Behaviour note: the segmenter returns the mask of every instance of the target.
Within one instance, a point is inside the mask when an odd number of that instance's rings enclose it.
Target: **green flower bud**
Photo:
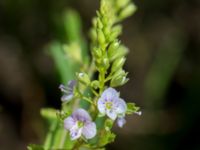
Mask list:
[[[117,0],[116,3],[116,4],[118,8],[122,8],[126,6],[130,1],[131,0]]]
[[[92,23],[95,28],[97,25],[97,17],[96,17],[92,19]]]
[[[111,87],[115,87],[120,86],[125,84],[129,79],[126,78],[126,77],[128,73],[127,74],[124,70],[120,69],[119,70],[115,72],[112,78],[110,83]]]
[[[78,73],[76,74],[79,81],[84,84],[89,85],[90,83],[90,79],[88,75],[89,74],[83,73]]]
[[[97,33],[98,41],[100,44],[104,44],[105,42],[105,37],[103,32],[101,31],[103,30],[97,29]]]
[[[99,87],[99,81],[95,80],[91,82],[91,86],[95,89],[98,89]]]
[[[137,10],[137,7],[133,4],[132,3],[128,5],[120,12],[119,17],[120,21],[121,20],[130,16]]]
[[[102,29],[103,27],[103,25],[100,19],[98,17],[97,22],[97,28]]]
[[[114,72],[120,69],[121,69],[124,64],[126,59],[124,58],[126,57],[121,57],[123,58],[119,58],[114,61],[112,65],[111,72]]]
[[[103,17],[102,20],[101,20],[104,26],[107,26],[108,22],[109,22],[107,17]]]
[[[110,130],[113,126],[113,122],[114,124],[113,120],[109,119],[106,119],[105,124],[104,122],[105,129],[106,131],[110,131]]]
[[[108,38],[109,38],[109,41],[113,41],[121,34],[122,30],[122,26],[121,25],[117,25],[115,26],[114,26],[110,35]]]
[[[128,82],[129,79],[125,77],[127,76],[125,75],[121,75],[123,76],[119,76],[112,78],[110,85],[112,87],[122,86],[123,85]]]
[[[117,49],[119,48],[120,42],[119,43],[116,39],[115,41],[111,43],[108,49],[108,54],[107,52],[109,60],[112,61],[114,60],[115,56],[116,54],[117,56]]]
[[[111,62],[118,58],[120,58],[124,56],[128,53],[128,48],[124,47],[126,46],[120,45],[120,43],[118,42],[113,42],[108,49],[108,57],[110,61]]]
[[[109,68],[110,64],[109,63],[109,59],[107,58],[103,58],[102,63],[103,67],[107,70]]]
[[[97,39],[97,34],[95,29],[93,27],[90,31],[89,36],[90,34],[90,38],[94,41],[93,42]]]
[[[117,77],[118,76],[123,76],[127,74],[123,69],[120,69],[114,73],[113,78]]]
[[[106,38],[109,37],[110,33],[110,27],[106,26],[107,27],[104,27],[103,31],[105,35]]]
[[[94,56],[98,58],[101,58],[102,54],[102,51],[98,48],[94,48],[93,51]]]
[[[120,57],[124,56],[129,52],[128,48],[123,45],[120,45],[120,46],[117,51],[118,51],[117,54],[118,54],[117,57]]]

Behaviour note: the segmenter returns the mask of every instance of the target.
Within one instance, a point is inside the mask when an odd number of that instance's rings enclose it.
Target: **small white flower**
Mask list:
[[[114,120],[118,117],[124,116],[127,108],[127,106],[124,100],[120,98],[119,99],[119,94],[116,90],[112,88],[109,88],[105,90],[102,94],[98,101],[98,106],[97,104],[99,112],[104,115],[106,114],[110,119]]]
[[[72,115],[68,117],[64,120],[64,125],[65,129],[69,130],[70,134],[72,140],[76,140],[77,139],[83,135],[86,139],[90,139],[94,137],[96,134],[96,124],[93,122],[92,121],[90,116],[86,110],[80,108],[75,111],[74,111]]]

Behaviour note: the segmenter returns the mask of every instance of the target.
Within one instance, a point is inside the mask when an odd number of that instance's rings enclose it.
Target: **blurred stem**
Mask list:
[[[60,145],[59,146],[60,148],[64,147],[64,145],[67,135],[68,132],[66,131],[64,131],[61,136]]]
[[[105,72],[102,68],[102,70],[100,70],[99,74],[100,88],[99,94],[100,96],[102,92],[103,92],[105,80]]]
[[[54,133],[54,132],[56,129],[57,125],[57,121],[52,121],[51,124],[49,132],[47,134],[44,145],[45,149],[49,149],[51,146]]]

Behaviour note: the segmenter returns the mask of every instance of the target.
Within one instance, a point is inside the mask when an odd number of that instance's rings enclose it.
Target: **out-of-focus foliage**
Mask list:
[[[124,33],[121,37],[122,41],[130,48],[130,52],[128,56],[126,68],[129,73],[128,77],[133,79],[125,87],[121,88],[125,98],[136,101],[143,108],[143,114],[141,118],[133,117],[129,117],[127,127],[121,131],[116,130],[120,135],[116,140],[115,144],[109,145],[108,149],[121,150],[119,149],[150,150],[169,150],[186,149],[195,150],[200,149],[199,140],[199,119],[200,114],[199,110],[200,100],[199,88],[200,82],[199,60],[200,53],[199,49],[200,37],[200,27],[199,23],[200,13],[200,4],[198,0],[152,0],[135,1],[138,8],[137,13],[124,23]],[[58,72],[51,58],[43,52],[52,41],[56,41],[56,49],[63,49],[59,42],[71,45],[67,36],[65,26],[62,18],[69,7],[75,8],[81,15],[83,26],[83,31],[87,31],[91,25],[90,21],[97,8],[97,1],[91,0],[80,1],[50,0],[22,0],[18,1],[8,0],[2,0],[0,3],[0,104],[2,108],[0,112],[0,144],[2,150],[14,149],[18,150],[25,149],[28,142],[39,143],[43,140],[45,130],[42,126],[42,120],[39,116],[39,111],[41,107],[47,106],[60,107],[58,101],[60,97],[59,92],[57,88],[60,81],[63,77],[58,78]]]

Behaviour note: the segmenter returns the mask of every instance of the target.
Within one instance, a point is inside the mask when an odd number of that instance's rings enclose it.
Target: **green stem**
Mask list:
[[[53,120],[55,121],[52,121],[50,128],[50,130],[47,134],[44,145],[45,149],[49,149],[51,146],[54,133],[55,130],[57,126],[57,120]]]
[[[62,148],[64,147],[65,139],[66,141],[67,131],[64,131],[61,136],[60,144],[59,147]]]

